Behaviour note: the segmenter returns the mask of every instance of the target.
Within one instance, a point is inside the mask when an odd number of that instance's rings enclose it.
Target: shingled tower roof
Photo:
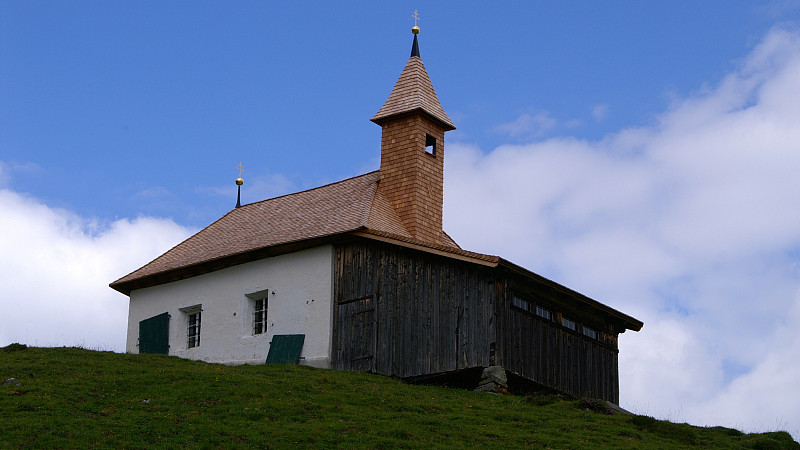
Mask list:
[[[386,102],[370,120],[381,125],[389,118],[420,110],[441,123],[442,127],[445,131],[455,130],[455,126],[445,112],[439,101],[430,79],[419,55],[417,38],[415,34],[412,50],[412,54]]]

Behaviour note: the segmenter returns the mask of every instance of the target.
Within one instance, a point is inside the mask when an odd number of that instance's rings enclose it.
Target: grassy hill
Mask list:
[[[800,448],[787,432],[747,434],[723,427],[705,428],[660,421],[644,416],[596,413],[586,409],[593,404],[550,396],[528,397],[490,395],[454,389],[410,385],[385,377],[360,373],[328,371],[297,366],[222,366],[157,355],[129,355],[69,348],[31,348],[14,344],[0,350],[0,384],[12,377],[19,379],[0,388],[0,447],[127,447],[283,447],[294,446],[335,447],[485,447],[624,448]]]

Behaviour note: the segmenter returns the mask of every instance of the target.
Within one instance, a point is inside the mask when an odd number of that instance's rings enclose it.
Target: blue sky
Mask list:
[[[250,201],[272,194],[341,179],[377,167],[379,128],[368,120],[385,100],[409,51],[412,3],[319,3],[306,7],[274,2],[243,2],[236,6],[207,2],[11,2],[0,5],[2,64],[0,68],[0,146],[4,163],[29,166],[13,175],[12,187],[58,206],[103,219],[148,215],[166,216],[191,226],[204,226],[232,204],[219,188],[232,185],[237,162],[243,161],[248,179],[283,175],[287,181],[264,192],[244,191]],[[560,124],[542,131],[512,133],[514,143],[560,135],[597,139],[624,126],[647,124],[669,104],[671,95],[687,94],[721,78],[774,23],[798,15],[796,10],[736,1],[721,7],[698,8],[695,2],[567,3],[516,2],[487,8],[480,4],[438,5],[420,11],[422,55],[439,95],[459,129],[447,136],[450,142],[475,143],[488,150],[509,140],[496,126],[543,113]],[[592,115],[598,106],[602,120]]]
[[[786,429],[800,437],[800,340],[794,335],[800,318],[800,182],[795,180],[800,161],[800,2],[510,2],[500,5],[466,1],[419,6],[409,2],[312,2],[305,4],[262,2],[4,2],[0,3],[0,270],[6,279],[0,289],[0,344],[76,345],[123,350],[127,300],[106,285],[143,264],[234,207],[236,164],[245,165],[244,203],[342,179],[379,168],[380,128],[368,120],[384,102],[409,56],[413,9],[420,11],[420,53],[444,108],[458,128],[446,136],[445,227],[463,247],[504,257],[644,320],[644,330],[621,336],[622,405],[641,413],[699,424],[721,424],[751,430]],[[45,308],[58,318],[47,321],[34,313]]]

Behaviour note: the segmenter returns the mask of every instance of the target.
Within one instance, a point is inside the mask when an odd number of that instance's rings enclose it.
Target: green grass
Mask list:
[[[800,448],[786,432],[747,434],[721,427],[704,428],[655,420],[651,417],[586,411],[594,402],[569,401],[558,397],[534,397],[500,396],[446,388],[408,385],[390,378],[368,374],[314,369],[298,366],[223,366],[158,355],[130,355],[70,348],[32,348],[14,345],[0,349],[0,383],[13,376],[20,381],[0,388],[0,447],[115,447],[128,448],[165,447],[236,447],[277,448],[293,446],[318,447],[418,448],[487,446],[493,448],[533,446],[544,448]]]

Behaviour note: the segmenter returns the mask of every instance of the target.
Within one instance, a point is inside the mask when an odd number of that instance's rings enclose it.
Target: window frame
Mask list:
[[[201,342],[202,309],[202,305],[199,304],[188,307],[180,308],[180,311],[185,314],[186,322],[186,348],[189,349],[199,347]]]
[[[263,297],[250,299],[253,301],[253,311],[252,318],[253,322],[252,333],[255,336],[265,334],[267,333],[268,301],[267,295]],[[261,303],[261,308],[259,308],[259,303]]]
[[[270,296],[276,294],[269,288],[259,290],[245,293],[242,300],[242,313],[241,329],[242,337],[253,337],[264,336],[268,334],[269,322],[269,312]],[[261,318],[262,330],[260,333],[256,332],[258,323],[258,301],[263,301],[263,314]]]
[[[535,312],[534,310],[535,315],[541,318],[550,321],[554,320],[553,319],[553,313],[551,310],[547,309],[542,306],[538,304],[535,307]]]
[[[425,135],[425,153],[432,156],[436,156],[437,152],[437,138],[427,133]]]
[[[516,296],[512,296],[512,301],[511,306],[527,313],[531,313],[531,302],[520,297]]]

